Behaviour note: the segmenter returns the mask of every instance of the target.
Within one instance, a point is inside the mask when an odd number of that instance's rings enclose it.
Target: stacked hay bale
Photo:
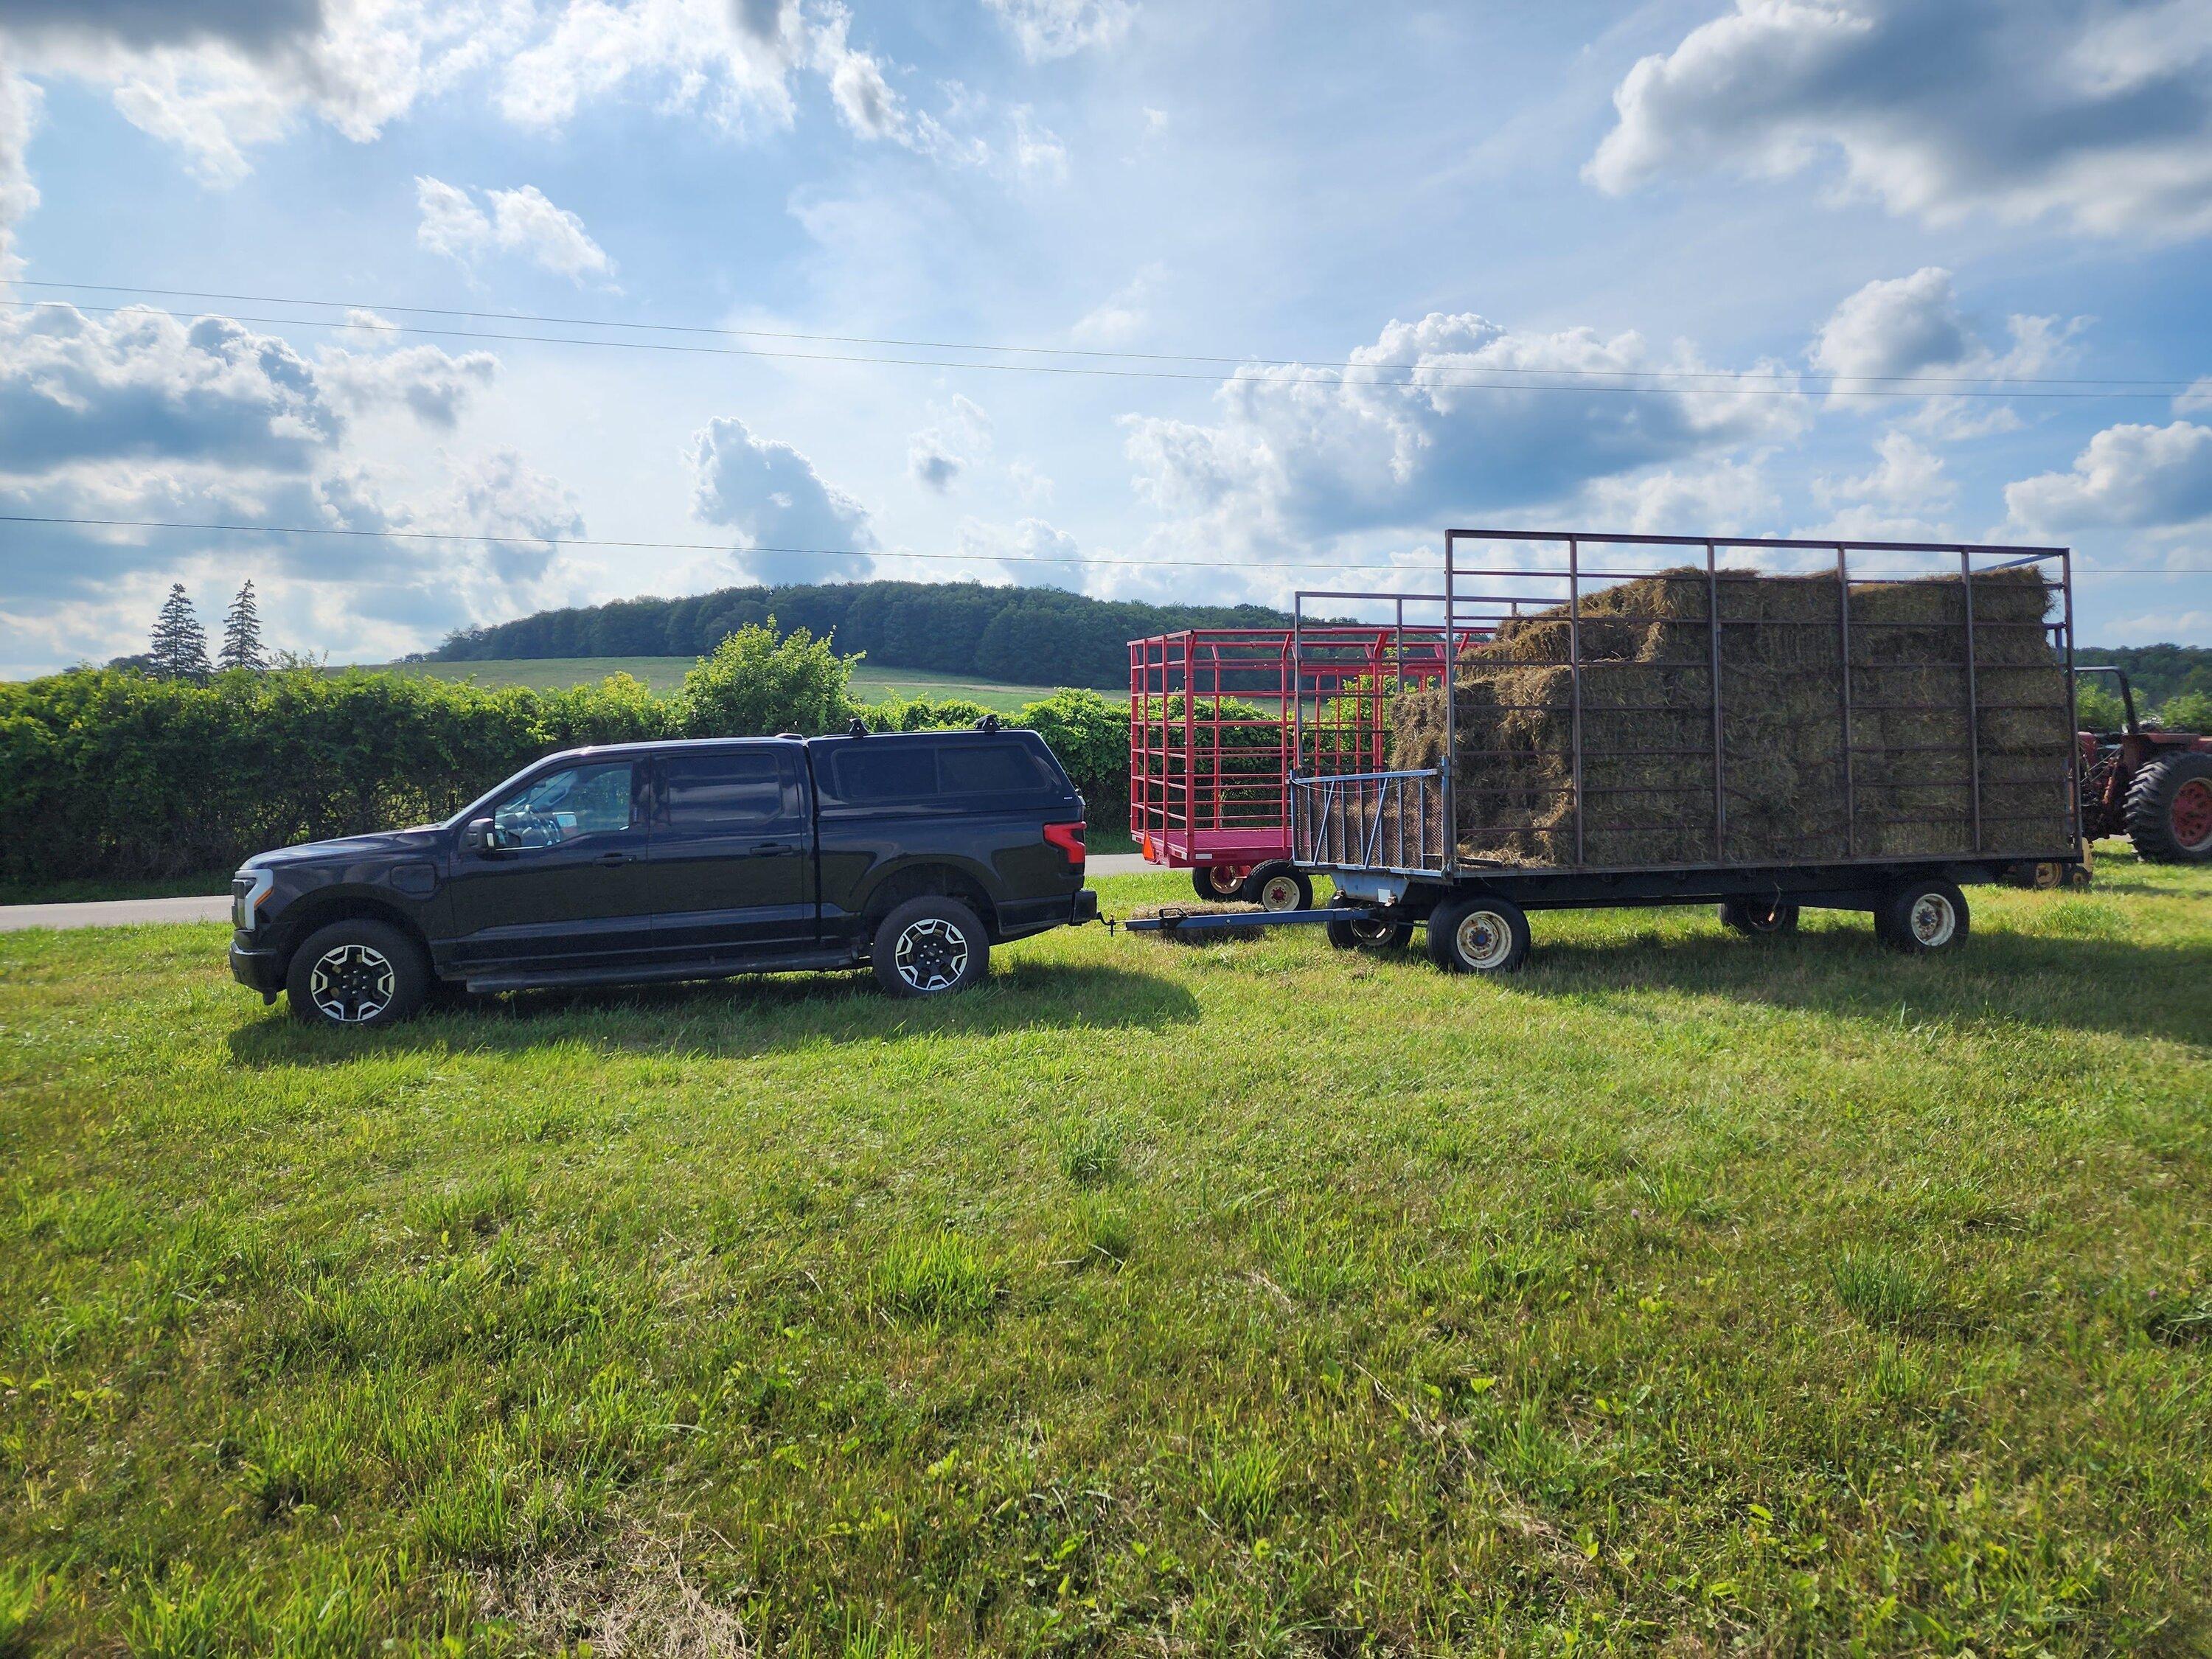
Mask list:
[[[1680,568],[1586,594],[1575,623],[1564,606],[1503,623],[1493,641],[1463,655],[1455,677],[1457,836],[1462,859],[1537,866],[1575,865],[1573,635],[1581,636],[1582,864],[1604,866],[1801,861],[1973,851],[1964,582],[1959,577],[1853,583],[1849,590],[1850,804],[1846,812],[1843,591],[1836,575],[1777,576]],[[2057,853],[2068,843],[2069,688],[2043,626],[2050,595],[2039,572],[2021,568],[1973,576],[1974,653],[1984,852]],[[1443,689],[1432,686],[1402,691],[1393,705],[1393,766],[1435,767],[1445,745]],[[1717,812],[1711,595],[1718,593],[1720,812]]]

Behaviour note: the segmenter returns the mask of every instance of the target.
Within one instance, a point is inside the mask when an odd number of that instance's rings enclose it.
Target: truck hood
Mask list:
[[[256,854],[240,867],[246,870],[319,862],[426,855],[440,848],[441,831],[433,825],[416,828],[301,843]]]

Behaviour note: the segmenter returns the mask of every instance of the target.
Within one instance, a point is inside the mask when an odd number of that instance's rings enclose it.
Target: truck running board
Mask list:
[[[582,969],[532,973],[506,973],[466,976],[464,981],[469,993],[483,993],[714,980],[757,974],[830,969],[862,965],[851,950],[818,948],[736,960],[606,969]]]

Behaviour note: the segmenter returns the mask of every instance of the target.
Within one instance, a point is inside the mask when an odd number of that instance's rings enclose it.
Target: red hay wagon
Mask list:
[[[1310,624],[1303,629],[1304,672],[1300,672],[1293,629],[1188,629],[1130,641],[1130,829],[1146,860],[1168,867],[1191,869],[1197,896],[1213,902],[1241,898],[1275,911],[1309,908],[1310,880],[1292,865],[1287,784],[1302,741],[1304,773],[1371,772],[1387,765],[1388,730],[1376,687],[1435,678],[1442,671],[1441,631],[1390,625]],[[1298,696],[1304,697],[1303,738],[1297,717]]]

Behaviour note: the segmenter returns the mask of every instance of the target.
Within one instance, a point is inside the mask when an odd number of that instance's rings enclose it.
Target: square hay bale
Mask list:
[[[1581,702],[1581,864],[1592,866],[1799,861],[1972,852],[1974,787],[1980,782],[1985,853],[2052,854],[2066,846],[2069,821],[2066,782],[2072,737],[2063,668],[2045,631],[2051,591],[2036,569],[2016,568],[1959,576],[1853,582],[1846,594],[1834,574],[1780,576],[1682,568],[1586,593],[1573,617],[1565,605],[1501,623],[1493,640],[1463,654],[1452,679],[1458,846],[1462,859],[1533,867],[1576,865],[1575,702]],[[1406,688],[1392,701],[1391,766],[1434,768],[1445,755],[1443,687]],[[1712,663],[1721,667],[1717,781]],[[1969,676],[1966,623],[1970,596],[1975,631]]]

